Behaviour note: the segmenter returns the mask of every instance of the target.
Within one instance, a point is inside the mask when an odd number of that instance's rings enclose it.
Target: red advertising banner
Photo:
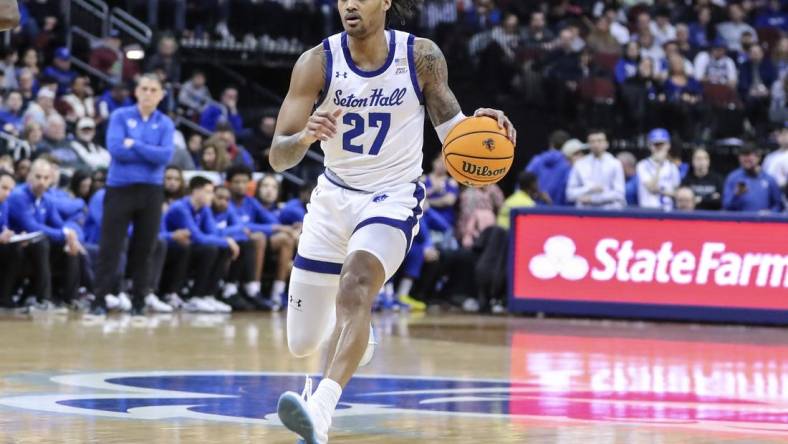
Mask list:
[[[624,212],[611,217],[601,213],[541,213],[523,212],[513,217],[512,297],[513,301],[534,299],[543,300],[707,307],[779,310],[788,310],[788,221],[740,221],[716,219],[699,219],[646,217],[639,213],[628,217]]]

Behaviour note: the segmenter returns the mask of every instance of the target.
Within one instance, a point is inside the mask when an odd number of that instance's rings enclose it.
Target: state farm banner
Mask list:
[[[788,220],[777,217],[740,219],[708,213],[676,214],[633,212],[603,212],[532,209],[517,211],[512,215],[511,307],[516,311],[533,311],[586,315],[722,320],[748,322],[788,323]]]

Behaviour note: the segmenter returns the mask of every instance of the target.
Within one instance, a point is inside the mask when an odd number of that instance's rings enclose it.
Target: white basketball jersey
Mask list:
[[[338,121],[337,136],[320,144],[325,156],[325,166],[349,186],[362,191],[375,192],[392,186],[415,181],[421,176],[424,118],[423,98],[418,83],[413,54],[414,35],[387,29],[388,56],[383,66],[375,71],[364,71],[355,65],[350,54],[347,33],[336,34],[324,40],[323,46],[327,59],[325,84],[318,108],[332,113],[338,108],[343,109]]]

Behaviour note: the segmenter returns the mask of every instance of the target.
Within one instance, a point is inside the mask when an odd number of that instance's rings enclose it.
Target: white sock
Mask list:
[[[276,280],[273,282],[271,294],[271,299],[274,300],[278,301],[281,294],[284,292],[285,288],[285,282],[280,280]]]
[[[226,283],[224,286],[223,293],[223,297],[225,298],[229,298],[237,294],[238,292],[238,288],[236,284],[234,283]]]
[[[326,423],[327,427],[330,427],[333,414],[342,392],[342,387],[336,382],[328,378],[321,379],[321,381],[316,390],[309,400],[317,409],[322,418]]]
[[[244,289],[247,295],[253,297],[258,295],[260,291],[260,282],[254,281],[250,282],[248,282],[244,284]]]
[[[403,278],[400,280],[399,287],[397,293],[397,298],[400,299],[404,296],[408,295],[412,288],[413,283],[413,279],[409,278]]]

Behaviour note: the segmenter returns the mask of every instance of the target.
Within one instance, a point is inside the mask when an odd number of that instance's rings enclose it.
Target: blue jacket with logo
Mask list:
[[[231,200],[230,206],[235,210],[239,217],[242,224],[253,232],[261,232],[270,237],[273,232],[273,226],[281,223],[274,214],[264,208],[262,204],[255,199],[245,195],[240,205]]]
[[[228,247],[227,240],[221,236],[210,208],[206,206],[198,210],[194,209],[191,203],[191,198],[188,196],[174,202],[168,210],[165,216],[165,223],[167,232],[171,232],[181,229],[188,229],[191,235],[191,242],[198,245],[211,245],[221,247]],[[171,237],[168,241],[172,242]]]
[[[240,218],[232,206],[228,206],[227,210],[223,212],[217,212],[212,209],[212,213],[218,230],[221,236],[230,237],[237,241],[243,241],[248,240],[245,230],[246,227],[242,223]]]
[[[8,199],[9,215],[9,228],[18,233],[25,232],[30,233],[40,231],[51,240],[57,242],[64,242],[65,238],[63,230],[65,223],[58,213],[54,200],[45,193],[41,198],[37,199],[26,183],[15,188]]]
[[[169,117],[158,111],[154,111],[147,121],[143,120],[136,105],[119,108],[112,113],[107,131],[106,144],[112,158],[108,172],[107,185],[113,187],[121,187],[136,184],[145,184],[162,185],[165,168],[174,154],[174,124]],[[127,137],[134,140],[134,144],[129,148],[124,147],[124,141]]]

